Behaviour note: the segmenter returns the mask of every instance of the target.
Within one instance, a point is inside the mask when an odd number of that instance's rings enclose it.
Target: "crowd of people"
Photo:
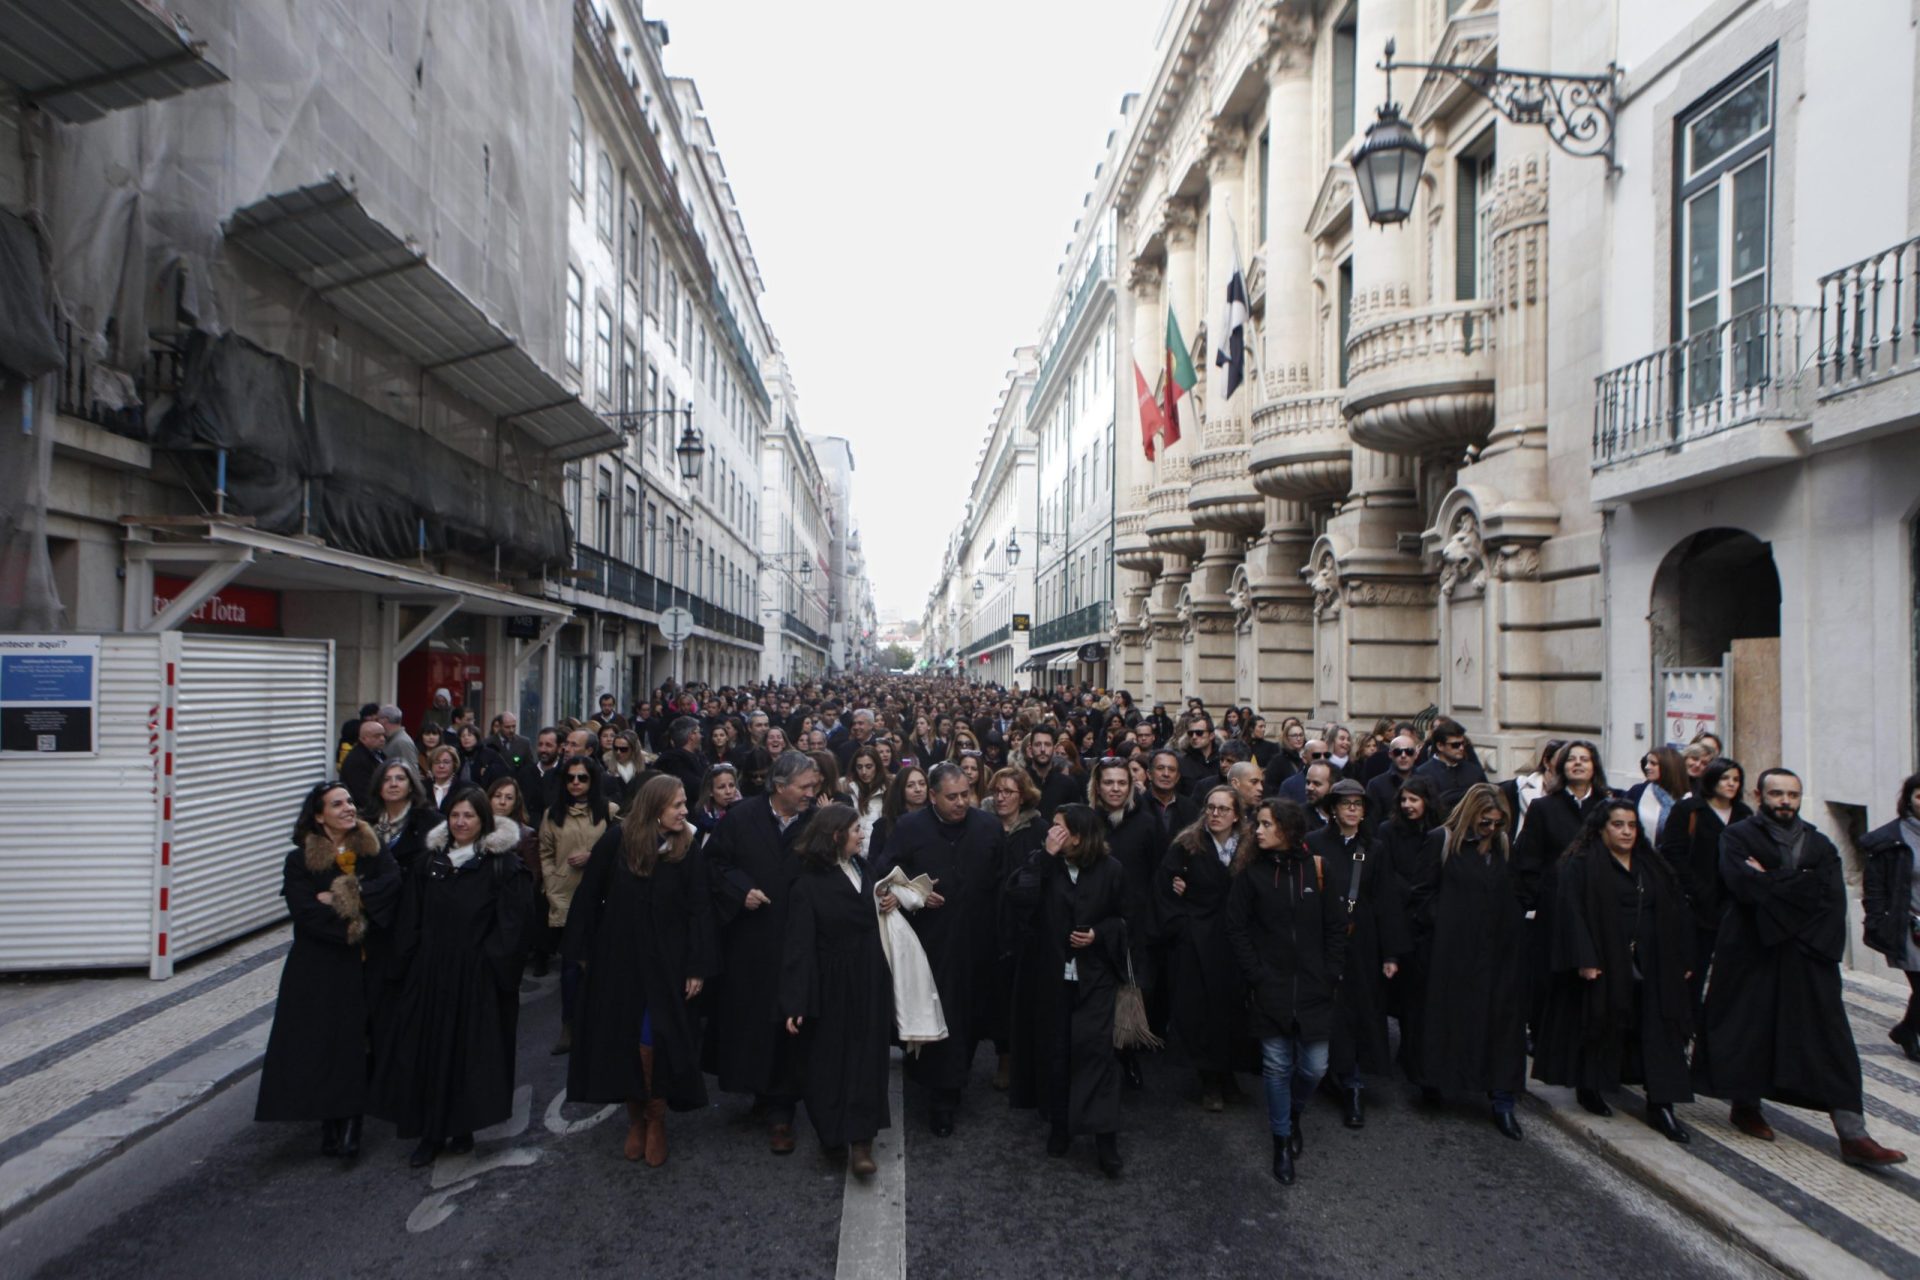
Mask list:
[[[1050,1155],[1091,1136],[1099,1168],[1118,1177],[1121,1100],[1163,1038],[1192,1073],[1191,1104],[1212,1113],[1244,1100],[1238,1077],[1262,1076],[1275,1179],[1294,1182],[1307,1110],[1321,1092],[1347,1128],[1366,1125],[1368,1093],[1403,1075],[1427,1105],[1480,1097],[1500,1135],[1523,1138],[1515,1104],[1529,1079],[1573,1088],[1580,1107],[1607,1116],[1623,1084],[1643,1088],[1646,1123],[1675,1143],[1690,1140],[1674,1109],[1699,1093],[1727,1101],[1736,1130],[1770,1142],[1763,1100],[1828,1111],[1846,1163],[1876,1168],[1905,1161],[1866,1132],[1859,1058],[1841,997],[1848,896],[1839,849],[1801,815],[1802,780],[1779,766],[1748,773],[1712,735],[1646,753],[1631,787],[1612,787],[1593,741],[1543,741],[1534,769],[1495,784],[1457,721],[1309,726],[1239,708],[1140,706],[1125,692],[1059,688],[1044,696],[928,676],[671,690],[624,713],[604,694],[595,717],[522,734],[511,712],[480,727],[443,697],[414,740],[398,707],[371,705],[342,729],[338,779],[317,784],[303,802],[284,876],[294,930],[262,1076],[257,1118],[320,1122],[323,1153],[352,1158],[367,1114],[393,1122],[420,1167],[510,1114],[522,976],[560,970],[560,1030],[570,1099],[626,1105],[625,1157],[657,1166],[667,1158],[666,1113],[706,1106],[709,1088],[749,1098],[774,1154],[792,1153],[800,1104],[820,1142],[868,1175],[875,1133],[888,1126],[887,1059],[897,1043],[933,1134],[948,1138],[965,1113],[977,1050],[992,1045],[992,1088],[1042,1119]],[[1891,821],[1865,838],[1865,939],[1914,985],[1894,1042],[1920,1060],[1920,783],[1918,774],[1903,782]]]

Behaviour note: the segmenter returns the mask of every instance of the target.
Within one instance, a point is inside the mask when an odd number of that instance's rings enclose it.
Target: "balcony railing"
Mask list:
[[[756,645],[764,644],[764,629],[760,624],[726,610],[584,544],[576,543],[573,582],[575,588],[657,613],[678,605],[692,611],[697,626]]]
[[[828,647],[828,637],[803,622],[794,614],[783,611],[782,626],[785,631],[798,637],[812,646],[823,650]]]
[[[989,649],[1008,640],[1012,634],[1010,624],[1005,624],[973,640],[965,646],[964,653],[971,655]]]
[[[1819,279],[1818,384],[1821,396],[1833,395],[1920,366],[1920,238],[1915,238]]]
[[[1111,275],[1113,268],[1113,250],[1109,247],[1097,250],[1076,289],[1065,316],[1042,361],[1029,402],[1030,410],[1048,387],[1049,379],[1062,353],[1069,344],[1074,327],[1096,287],[1103,278]]]
[[[1592,464],[1595,469],[1711,436],[1757,421],[1791,419],[1801,415],[1800,394],[1803,373],[1816,351],[1807,342],[1815,308],[1764,305],[1598,377],[1596,390]]]
[[[1030,638],[1030,647],[1038,648],[1090,634],[1102,635],[1108,630],[1107,601],[1098,601],[1063,616],[1035,625]]]

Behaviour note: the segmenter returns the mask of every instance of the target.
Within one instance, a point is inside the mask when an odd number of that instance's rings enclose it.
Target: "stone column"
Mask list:
[[[1120,685],[1141,701],[1149,697],[1152,674],[1148,651],[1151,627],[1144,619],[1149,595],[1162,563],[1162,555],[1149,541],[1144,524],[1154,467],[1144,456],[1137,401],[1131,410],[1122,409],[1117,416],[1115,470],[1116,500],[1114,543],[1116,560],[1123,574],[1124,601],[1116,601],[1114,639]],[[1155,321],[1159,314],[1162,271],[1158,265],[1136,261],[1129,270],[1127,280],[1131,307],[1120,309],[1116,318],[1121,330],[1116,345],[1125,354],[1116,373],[1121,387],[1133,389],[1135,364],[1153,385],[1161,348]]]
[[[1263,714],[1305,714],[1312,709],[1313,649],[1312,592],[1300,577],[1313,543],[1310,509],[1302,502],[1267,498],[1265,534],[1247,553],[1248,614],[1245,644],[1250,645],[1249,665],[1253,676],[1252,705]]]

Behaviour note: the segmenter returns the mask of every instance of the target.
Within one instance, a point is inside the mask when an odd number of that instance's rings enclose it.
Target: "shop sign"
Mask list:
[[[100,638],[96,636],[52,636],[0,635],[0,754],[96,754]]]
[[[206,599],[190,614],[186,621],[211,627],[278,634],[280,627],[281,598],[279,592],[230,584]],[[190,584],[188,579],[154,574],[154,611],[157,615],[169,606]]]

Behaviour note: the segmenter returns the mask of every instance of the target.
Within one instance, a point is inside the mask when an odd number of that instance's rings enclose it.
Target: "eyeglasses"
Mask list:
[[[1189,730],[1191,736],[1199,737],[1210,733],[1212,731],[1207,728],[1197,728]]]
[[[1236,811],[1235,807],[1230,805],[1209,805],[1205,806],[1205,812],[1210,815],[1233,815]]]
[[[1412,757],[1418,754],[1416,748],[1390,748],[1390,755],[1394,757]]]
[[[1329,759],[1330,752],[1307,752],[1306,757],[1309,761],[1324,760]]]
[[[1444,741],[1441,745],[1448,750],[1457,750],[1464,749],[1467,744],[1466,740],[1463,738]]]
[[[566,777],[566,781],[570,783],[578,782],[581,783],[589,783],[592,777],[588,774],[582,773],[577,774],[569,773]]]

